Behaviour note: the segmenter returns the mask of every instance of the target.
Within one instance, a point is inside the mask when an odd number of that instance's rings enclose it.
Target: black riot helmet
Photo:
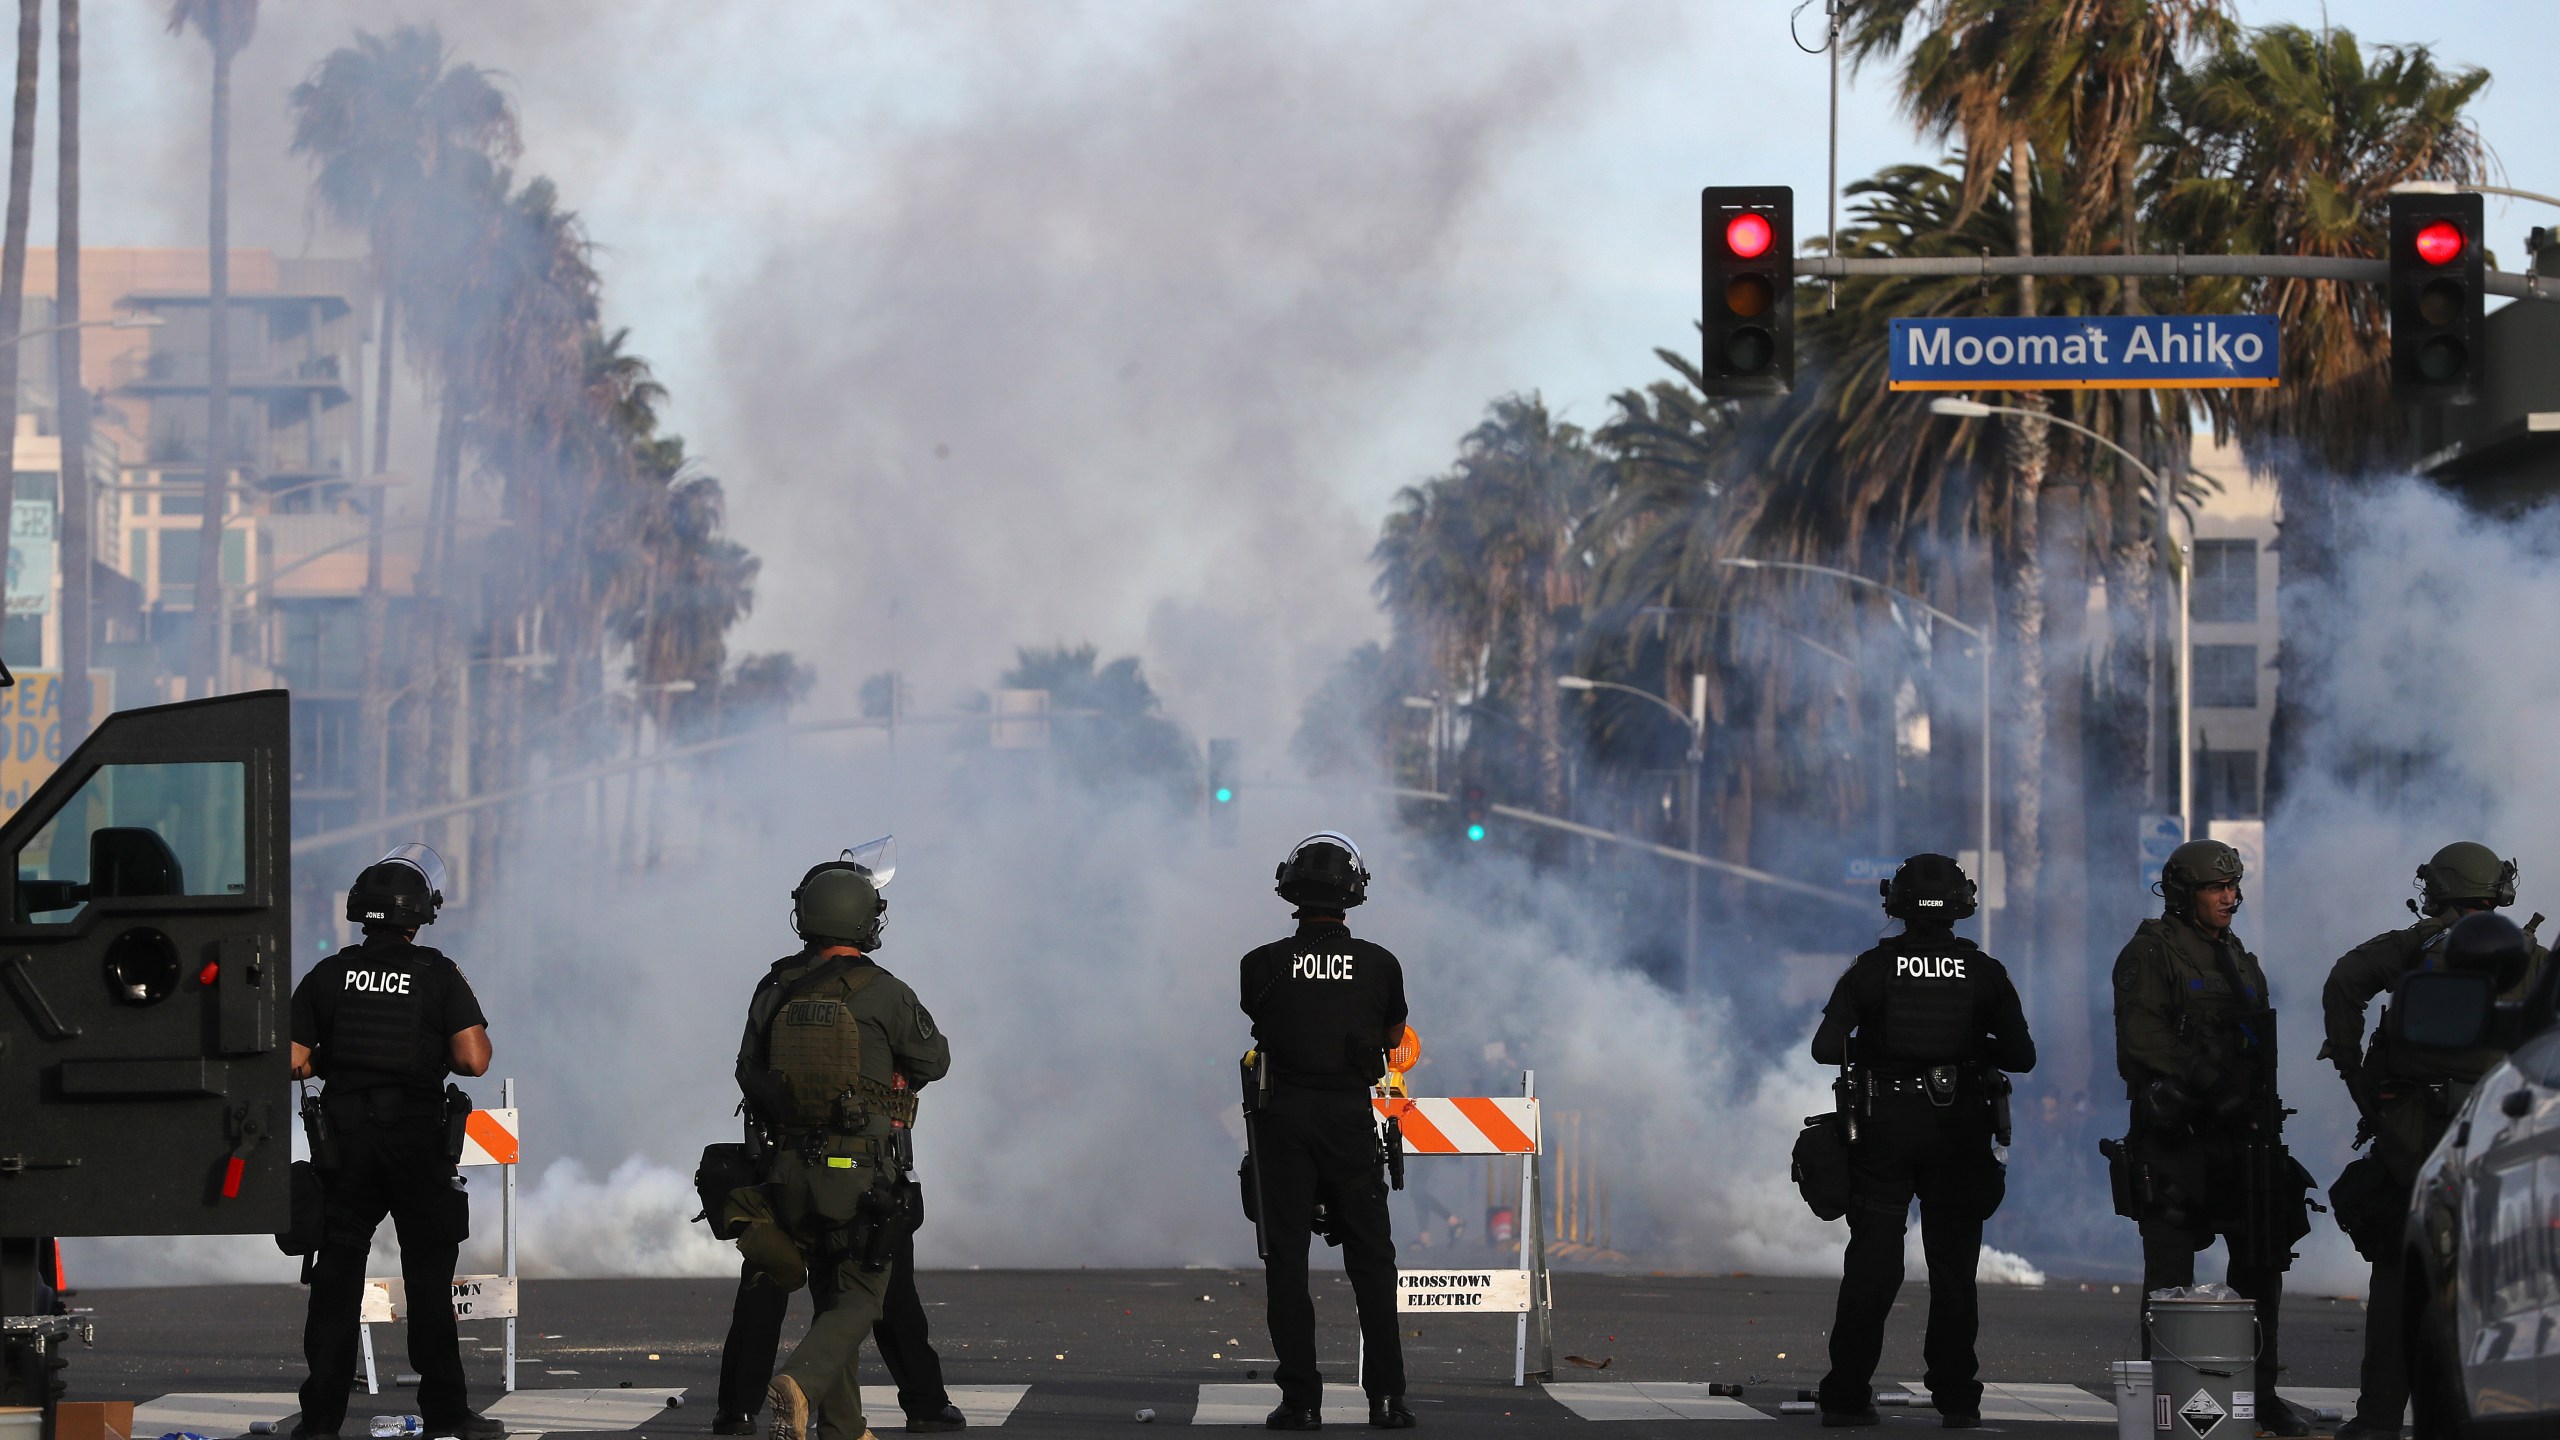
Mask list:
[[[2460,841],[2443,847],[2415,871],[2422,898],[2412,906],[2428,917],[2455,906],[2505,907],[2515,903],[2518,868],[2513,859],[2501,860],[2490,847],[2475,841]]]
[[[346,919],[367,928],[413,929],[433,923],[444,900],[445,867],[434,849],[419,842],[401,845],[361,872],[347,894]]]
[[[2530,943],[2522,930],[2510,920],[2489,910],[2468,915],[2451,927],[2445,938],[2442,963],[2446,969],[2491,974],[2498,992],[2506,993],[2522,982],[2530,965]]]
[[[2159,889],[2168,914],[2183,915],[2191,911],[2196,891],[2207,886],[2223,883],[2240,884],[2246,868],[2238,850],[2219,840],[2191,840],[2175,848],[2164,863]]]
[[[1946,926],[1974,914],[1977,906],[1977,888],[1955,859],[1938,853],[1921,853],[1905,860],[1890,879],[1878,883],[1885,913],[1908,924]]]
[[[868,953],[881,947],[886,902],[883,888],[894,875],[894,837],[887,836],[840,853],[839,857],[810,868],[792,893],[794,930],[805,940],[849,945]]]
[[[1363,903],[1370,875],[1355,844],[1340,832],[1315,833],[1299,841],[1275,870],[1275,893],[1302,910],[1336,915]]]

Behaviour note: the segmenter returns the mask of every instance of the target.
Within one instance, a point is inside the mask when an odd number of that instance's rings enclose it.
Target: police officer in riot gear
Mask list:
[[[1267,1317],[1278,1360],[1274,1375],[1283,1397],[1265,1424],[1275,1430],[1320,1430],[1323,1378],[1317,1366],[1313,1307],[1308,1288],[1308,1245],[1321,1201],[1342,1249],[1363,1335],[1363,1375],[1372,1427],[1409,1429],[1416,1421],[1404,1402],[1405,1376],[1396,1311],[1396,1268],[1380,1140],[1369,1089],[1386,1071],[1384,1055],[1401,1039],[1408,1014],[1400,963],[1389,950],[1350,935],[1344,915],[1364,901],[1369,875],[1355,844],[1336,832],[1320,832],[1301,841],[1277,867],[1275,893],[1295,906],[1296,934],[1251,951],[1240,961],[1241,1009],[1251,1018],[1254,1043],[1248,1121],[1266,1247]]]
[[[446,1076],[482,1076],[492,1060],[485,1018],[461,970],[439,951],[413,943],[418,928],[434,921],[444,898],[444,866],[431,848],[405,844],[359,874],[347,897],[346,917],[363,928],[363,940],[310,970],[296,987],[291,1002],[292,1074],[325,1082],[304,1116],[325,1199],[322,1240],[312,1267],[304,1346],[309,1375],[301,1388],[296,1440],[335,1436],[343,1424],[356,1365],[365,1264],[374,1232],[387,1213],[397,1227],[407,1292],[410,1360],[419,1376],[418,1408],[431,1436],[494,1440],[505,1428],[468,1408],[454,1312],[436,1298],[449,1294],[460,1242],[468,1236],[469,1208],[456,1165],[469,1100]]]
[[[898,1227],[881,1316],[871,1332],[874,1345],[895,1386],[908,1433],[938,1433],[966,1429],[966,1418],[947,1391],[939,1356],[931,1346],[929,1321],[914,1280],[914,1235],[923,1222],[923,1192],[911,1175],[900,1183],[906,1223]],[[743,1266],[729,1330],[724,1341],[713,1434],[751,1435],[773,1374],[790,1296],[767,1270],[750,1260]],[[893,867],[879,862],[878,853],[887,850],[886,839],[847,856],[874,872],[874,882],[884,885]],[[796,955],[775,965],[776,973],[799,963]],[[756,1144],[769,1150],[772,1137],[758,1133]]]
[[[2331,1191],[2336,1219],[2372,1265],[2357,1413],[2338,1433],[2353,1440],[2397,1436],[2410,1388],[2404,1344],[2401,1230],[2419,1169],[2475,1083],[2503,1058],[2503,1048],[2488,1046],[2457,1054],[2395,1046],[2388,1022],[2376,1026],[2370,1046],[2359,1044],[2364,1011],[2371,1000],[2414,972],[2433,969],[2475,970],[2495,975],[2502,998],[2519,1000],[2539,972],[2541,954],[2530,933],[2494,912],[2514,902],[2517,867],[2484,845],[2465,841],[2445,846],[2418,870],[2417,923],[2376,936],[2340,957],[2324,987],[2325,1057],[2336,1064],[2361,1114],[2357,1143],[2373,1148],[2346,1168]]]
[[[2142,1354],[2150,1355],[2149,1293],[2194,1284],[2195,1255],[2220,1235],[2229,1245],[2228,1284],[2256,1304],[2260,1340],[2253,1395],[2259,1430],[2281,1436],[2308,1435],[2306,1422],[2276,1395],[2282,1277],[2309,1222],[2303,1193],[2312,1182],[2283,1148],[2277,1083],[2276,1018],[2261,965],[2231,929],[2243,899],[2244,864],[2237,850],[2217,840],[2182,843],[2165,861],[2160,886],[2165,914],[2142,922],[2115,962],[2113,975],[2118,1062],[2132,1105],[2127,1141],[2103,1146],[2116,1166],[2118,1207],[2138,1222],[2144,1263]]]
[[[886,905],[870,868],[847,858],[813,867],[793,892],[794,922],[805,948],[773,966],[752,997],[735,1073],[749,1107],[772,1143],[762,1185],[734,1191],[724,1221],[743,1227],[738,1246],[787,1293],[806,1279],[818,1309],[809,1332],[767,1387],[771,1440],[811,1440],[813,1418],[823,1440],[851,1440],[866,1433],[855,1369],[861,1340],[881,1318],[906,1216],[907,1136],[916,1115],[916,1091],[947,1074],[950,1046],[910,987],[874,963]]]
[[[1906,1214],[1917,1197],[1930,1285],[1925,1378],[1946,1429],[1978,1426],[1982,1390],[1974,1345],[1978,1323],[1975,1283],[1983,1226],[2006,1190],[2003,1166],[1994,1151],[1995,1132],[2005,1132],[2006,1073],[2030,1072],[2037,1058],[2017,993],[2003,965],[1951,929],[1976,908],[1975,886],[1954,860],[1934,853],[1909,857],[1879,889],[1886,913],[1904,926],[1859,957],[1836,986],[1811,1047],[1818,1062],[1845,1066],[1842,1102],[1855,1118],[1849,1240],[1830,1346],[1831,1368],[1817,1392],[1824,1426],[1876,1425],[1870,1382],[1880,1358],[1887,1316],[1903,1282]]]

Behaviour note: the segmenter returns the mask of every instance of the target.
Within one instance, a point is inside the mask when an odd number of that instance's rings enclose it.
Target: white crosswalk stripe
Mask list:
[[[154,1437],[170,1433],[194,1433],[221,1440],[246,1434],[255,1421],[279,1423],[299,1412],[300,1402],[296,1392],[213,1393],[189,1392],[167,1394],[136,1407],[133,1422],[135,1435]]]
[[[536,1435],[549,1432],[596,1432],[629,1430],[671,1409],[669,1401],[685,1394],[682,1388],[593,1388],[525,1389],[505,1395],[484,1407],[483,1413],[506,1424],[512,1435]]]
[[[1191,1423],[1198,1425],[1239,1425],[1262,1426],[1268,1413],[1282,1402],[1277,1384],[1206,1384],[1199,1386],[1197,1405]],[[1328,1385],[1321,1408],[1326,1425],[1366,1426],[1367,1398],[1357,1390]]]
[[[1985,1382],[1981,1416],[1985,1421],[2023,1421],[2115,1424],[2117,1416],[2112,1397],[2103,1399],[2078,1386],[2061,1384]],[[1932,1394],[1924,1384],[1914,1381],[1905,1383],[1916,1407],[1928,1407]]]
[[[1032,1387],[1026,1385],[981,1385],[947,1385],[953,1404],[959,1407],[971,1428],[1002,1426]],[[876,1432],[899,1424],[892,1418],[884,1424],[882,1417],[895,1417],[900,1414],[895,1386],[887,1385],[866,1385],[861,1388],[862,1405]]]
[[[1583,1420],[1608,1421],[1685,1419],[1762,1420],[1773,1418],[1739,1398],[1710,1394],[1706,1383],[1642,1381],[1607,1383],[1548,1383],[1544,1391]]]
[[[1572,1415],[1584,1421],[1754,1421],[1774,1418],[1762,1407],[1777,1398],[1774,1390],[1746,1399],[1712,1395],[1704,1383],[1632,1380],[1546,1384],[1545,1394]],[[554,1432],[627,1432],[664,1414],[684,1389],[589,1388],[519,1390],[485,1406],[485,1413],[507,1424],[512,1435],[526,1438]],[[217,1440],[245,1436],[254,1421],[282,1424],[298,1414],[299,1399],[293,1392],[169,1393],[137,1407],[134,1424],[137,1437],[189,1432]],[[2080,1385],[1986,1381],[1982,1413],[1985,1421],[2114,1424],[2114,1402]],[[1201,1384],[1192,1424],[1258,1426],[1281,1399],[1276,1384]],[[950,1385],[950,1393],[973,1429],[1006,1425],[1033,1388],[1028,1385]],[[2352,1411],[2356,1392],[2344,1387],[2286,1387],[2280,1394],[2307,1412]],[[1328,1385],[1322,1415],[1329,1426],[1366,1426],[1366,1399],[1354,1388]],[[871,1417],[897,1416],[896,1391],[888,1385],[866,1385],[862,1391],[865,1410]],[[1913,1408],[1926,1409],[1930,1402],[1926,1385],[1907,1382]],[[347,1433],[355,1433],[360,1417],[351,1415]]]

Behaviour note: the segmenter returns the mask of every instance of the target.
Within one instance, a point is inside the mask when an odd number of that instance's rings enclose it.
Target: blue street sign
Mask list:
[[[1879,881],[1889,880],[1902,863],[1902,857],[1848,857],[1844,864],[1843,884],[1861,888],[1870,888]]]
[[[2215,315],[1901,319],[1891,321],[1889,389],[1898,390],[1982,390],[2152,388],[2269,388],[2278,385],[2278,329],[2273,316]]]
[[[2137,851],[2140,884],[2146,891],[2161,880],[2165,860],[2185,839],[2183,820],[2177,815],[2147,814],[2139,817],[2137,828]]]

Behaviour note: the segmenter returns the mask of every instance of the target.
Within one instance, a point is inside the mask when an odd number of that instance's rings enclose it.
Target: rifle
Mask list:
[[[1871,1093],[1864,1082],[1866,1076],[1855,1061],[1856,1036],[1847,1040],[1838,1076],[1833,1083],[1835,1107],[1843,1139],[1849,1146],[1855,1146],[1861,1138],[1861,1122],[1871,1111]]]
[[[2283,1105],[2275,1087],[2279,1068],[2274,1011],[2261,1009],[2251,1017],[2255,1054],[2248,1057],[2259,1077],[2238,1120],[2242,1128],[2239,1149],[2242,1191],[2241,1230],[2233,1239],[2235,1258],[2243,1248],[2256,1260],[2280,1271],[2288,1269],[2295,1256],[2292,1246],[2310,1232],[2310,1211],[2327,1209],[2307,1194],[2316,1184],[2289,1153],[2283,1141],[2283,1121],[2298,1111]]]
[[[1372,1090],[1373,1098],[1380,1097],[1393,1101],[1406,1098],[1405,1076],[1419,1055],[1419,1040],[1410,1027],[1405,1027],[1395,1048],[1380,1055],[1380,1082]],[[1402,1191],[1405,1181],[1405,1160],[1399,1110],[1391,1102],[1380,1131],[1380,1160],[1391,1191]],[[1405,1062],[1401,1069],[1397,1063],[1399,1058]]]
[[[1399,1116],[1391,1110],[1381,1131],[1382,1159],[1390,1189],[1399,1192],[1405,1187],[1406,1160]]]
[[[1258,1051],[1250,1050],[1240,1060],[1243,1118],[1246,1140],[1246,1156],[1240,1171],[1248,1217],[1253,1221],[1258,1259],[1268,1261],[1271,1251],[1266,1232],[1263,1172],[1259,1160],[1258,1129],[1257,1117],[1266,1106],[1269,1093],[1268,1061]]]

